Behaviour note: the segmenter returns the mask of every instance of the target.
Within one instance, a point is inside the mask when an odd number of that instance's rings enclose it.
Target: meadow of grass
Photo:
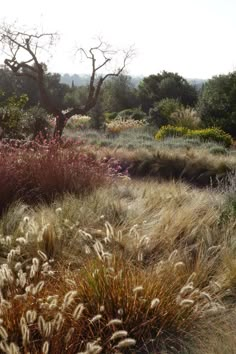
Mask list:
[[[141,353],[163,354],[176,353],[189,354],[236,353],[236,339],[234,328],[236,313],[236,201],[235,154],[226,148],[222,154],[222,146],[191,141],[191,146],[182,146],[186,141],[174,139],[160,143],[155,140],[150,132],[122,133],[115,138],[105,137],[110,141],[121,138],[134,144],[135,149],[129,149],[125,144],[118,148],[114,145],[98,146],[99,139],[104,139],[104,135],[91,131],[83,131],[84,145],[65,148],[32,150],[8,150],[7,156],[13,167],[12,173],[2,152],[2,165],[8,168],[4,181],[7,186],[13,175],[19,176],[8,190],[14,187],[18,194],[10,199],[6,193],[5,202],[0,221],[0,340],[0,351],[4,353]],[[198,185],[192,181],[209,176],[207,183]],[[150,148],[137,143],[142,139],[153,144]],[[128,173],[119,173],[120,164],[128,168]],[[90,139],[97,138],[97,144],[91,144]],[[35,184],[24,183],[26,177]],[[143,135],[135,141],[135,133]],[[210,152],[213,147],[221,152]],[[3,177],[4,168],[0,168]]]

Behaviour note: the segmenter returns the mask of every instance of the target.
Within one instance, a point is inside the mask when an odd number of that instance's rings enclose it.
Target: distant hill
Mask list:
[[[61,83],[68,84],[66,85],[72,86],[73,84],[76,86],[84,86],[88,84],[89,83],[90,75],[86,74],[80,74],[82,75],[75,74],[71,75],[66,73],[67,74],[61,74]]]
[[[90,77],[90,75],[86,74],[73,74],[71,75],[67,73],[63,74],[61,74],[61,82],[70,86],[74,85],[75,86],[83,86],[88,85]],[[139,83],[143,78],[145,76],[132,76],[132,82],[135,87],[137,87]]]
[[[197,88],[197,90],[200,90],[205,82],[208,80],[204,79],[206,80],[202,79],[198,79],[194,78],[196,79],[187,79],[187,80],[189,83]]]
[[[86,74],[73,74],[71,75],[67,73],[63,74],[61,74],[61,82],[70,86],[74,85],[75,86],[83,86],[88,85],[90,77],[90,75]],[[193,85],[197,87],[196,88],[200,90],[202,86],[206,80],[200,79],[187,79],[188,82]],[[135,87],[137,87],[140,82],[144,77],[144,76],[139,75],[141,76],[132,76],[132,82]]]

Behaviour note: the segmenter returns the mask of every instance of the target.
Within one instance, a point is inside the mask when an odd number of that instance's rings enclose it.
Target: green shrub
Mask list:
[[[5,100],[5,101],[1,103],[0,108],[0,127],[2,137],[7,138],[24,138],[22,130],[22,123],[23,109],[28,100],[27,95],[22,95],[18,97],[14,95]],[[4,97],[4,92],[0,94]]]
[[[154,107],[149,110],[149,119],[150,123],[160,128],[164,125],[170,124],[171,120],[171,115],[178,110],[182,109],[183,107],[179,101],[175,99],[167,98],[165,98],[154,104]]]
[[[146,118],[146,113],[142,111],[142,110],[138,108],[133,108],[135,109],[126,109],[118,113],[118,116],[124,119],[126,118],[129,119],[138,120],[142,120]]]
[[[105,121],[108,122],[109,122],[117,117],[118,113],[116,112],[106,112],[104,113],[105,117]]]
[[[179,180],[184,181],[192,185],[203,187],[206,186],[217,187],[221,181],[226,179],[231,170],[227,163],[215,163],[213,158],[211,162],[210,160],[191,154],[182,155],[166,153],[165,151],[160,152],[134,159],[129,169],[129,176],[137,178],[156,178],[161,181],[172,180]]]
[[[29,109],[23,113],[22,118],[22,129],[25,136],[33,138],[33,139],[39,135],[39,134],[46,137],[49,132],[50,128],[50,125],[47,112],[42,108],[36,106]]]
[[[188,131],[188,129],[183,127],[179,127],[168,125],[161,127],[160,129],[155,136],[155,139],[158,140],[159,140],[170,137],[182,137],[187,135]]]
[[[232,145],[233,141],[231,136],[222,130],[218,128],[211,128],[194,130],[188,129],[184,127],[179,127],[168,125],[167,126],[163,126],[157,133],[155,136],[156,139],[159,140],[169,137],[182,137],[198,139],[205,142],[208,141],[213,141],[217,143],[223,144],[226,148]]]
[[[236,137],[236,110],[235,99],[236,77],[236,71],[223,75],[215,76],[204,84],[198,103],[198,110],[201,116],[203,123],[208,127],[213,125],[218,127]]]
[[[27,137],[34,138],[40,134],[43,136],[47,136],[51,127],[50,125],[49,118],[47,112],[43,109],[36,106],[31,108],[27,110],[24,109],[28,99],[27,95],[22,95],[18,97],[14,95],[4,101],[0,106],[0,126],[2,129],[2,133],[3,137],[8,138],[26,139]]]
[[[226,133],[222,130],[218,128],[206,128],[208,129],[189,130],[187,134],[187,137],[199,138],[203,141],[212,141],[223,144],[224,146],[228,147],[232,145],[233,141],[233,140],[230,134]]]

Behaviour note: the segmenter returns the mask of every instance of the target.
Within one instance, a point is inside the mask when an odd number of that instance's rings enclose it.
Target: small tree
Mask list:
[[[110,112],[118,112],[128,108],[133,108],[138,106],[138,102],[137,93],[130,76],[124,75],[122,74],[118,77],[112,78],[105,83],[103,87],[103,98],[105,111]]]
[[[92,68],[90,78],[87,98],[85,104],[74,106],[65,113],[60,109],[49,94],[46,83],[46,66],[39,60],[40,52],[45,50],[49,50],[54,43],[57,37],[57,33],[39,33],[36,31],[31,32],[27,31],[20,31],[13,26],[2,25],[0,29],[0,37],[3,47],[4,52],[7,57],[4,62],[6,66],[12,70],[18,76],[23,76],[28,77],[37,83],[41,104],[49,114],[56,116],[56,124],[54,132],[54,136],[61,136],[66,123],[74,114],[86,114],[96,105],[103,83],[107,78],[112,77],[119,76],[123,71],[126,66],[127,62],[133,54],[133,50],[122,51],[122,66],[103,75],[98,75],[119,52],[112,50],[108,44],[99,39],[98,45],[87,50],[80,48],[76,51],[81,53],[86,59],[90,60]],[[101,61],[97,64],[98,56]]]
[[[232,135],[236,138],[236,71],[226,75],[222,75],[216,76],[206,82],[203,87],[198,104],[198,110],[204,125],[208,127],[216,126],[224,130]]]
[[[188,81],[181,76],[176,73],[169,72],[163,71],[163,72],[153,75],[146,77],[140,82],[139,87],[139,95],[143,110],[147,112],[153,107],[154,103],[166,98],[174,99],[178,100],[181,104],[189,106],[194,106],[197,101],[197,93],[196,88],[188,83]]]

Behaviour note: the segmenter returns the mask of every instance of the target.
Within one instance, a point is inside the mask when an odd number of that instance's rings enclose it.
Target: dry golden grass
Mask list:
[[[83,238],[80,231],[82,229],[98,239],[105,231],[104,222],[109,222],[116,232],[120,231],[120,238],[119,245],[129,252],[133,253],[138,243],[145,244],[144,257],[147,252],[149,260],[152,252],[161,255],[166,252],[170,253],[176,248],[180,248],[184,245],[194,246],[195,243],[199,244],[203,243],[207,248],[222,242],[221,232],[225,227],[218,222],[221,217],[224,198],[222,194],[207,190],[199,190],[193,189],[183,184],[172,182],[168,183],[121,181],[122,182],[98,190],[89,195],[79,198],[68,195],[48,207],[44,205],[33,210],[22,207],[18,205],[2,217],[1,224],[2,234],[13,234],[14,239],[26,233],[29,235],[29,244],[33,245],[38,239],[43,244],[43,235],[49,234],[56,240],[55,252],[67,252],[71,258],[80,251]]]
[[[189,342],[186,341],[185,346],[185,350],[181,351],[181,354],[195,354],[199,353],[208,354],[235,354],[236,352],[235,320],[235,309],[230,308],[229,310],[224,313],[224,316],[217,316],[208,320],[204,319],[205,320],[199,322],[195,329],[189,338]]]
[[[150,157],[156,152],[160,152],[164,155],[169,155],[179,157],[186,157],[193,158],[201,160],[206,160],[212,163],[217,165],[222,163],[226,163],[226,164],[235,168],[236,162],[235,154],[221,155],[214,155],[210,153],[208,149],[202,147],[201,145],[197,147],[191,147],[185,148],[181,147],[179,148],[177,147],[174,149],[167,146],[157,146],[156,149],[144,148],[145,147],[138,148],[134,150],[127,150],[127,148],[123,148],[101,147],[97,148],[97,146],[91,145],[80,145],[80,151],[84,151],[93,153],[100,158],[107,156],[111,156],[118,159],[126,159],[131,161],[136,159]]]
[[[0,269],[1,290],[0,315],[1,351],[7,353],[150,353],[154,354],[167,353],[202,354],[220,353],[219,348],[227,347],[229,353],[233,353],[236,338],[232,333],[235,316],[234,307],[236,291],[235,241],[236,221],[229,211],[226,193],[221,192],[195,189],[182,183],[120,180],[112,185],[96,190],[92,194],[77,198],[71,195],[66,195],[49,206],[39,205],[33,209],[19,203],[9,209],[0,222],[0,246],[2,265]],[[223,330],[214,335],[214,329],[221,326]]]
[[[178,252],[174,251],[168,258],[156,263],[152,268],[146,269],[122,257],[118,257],[107,250],[115,237],[111,228],[101,241],[94,240],[91,246],[91,238],[87,235],[88,240],[86,245],[90,255],[89,259],[84,258],[84,266],[76,270],[71,270],[53,262],[42,251],[38,251],[38,257],[26,259],[19,246],[11,249],[7,257],[7,263],[2,265],[0,270],[2,298],[0,309],[2,324],[0,331],[2,338],[0,345],[3,352],[26,352],[30,350],[31,353],[46,352],[44,345],[49,347],[51,353],[76,353],[84,349],[86,353],[116,353],[119,348],[125,353],[129,351],[121,349],[135,345],[136,350],[141,353],[144,347],[154,346],[158,352],[172,340],[172,348],[180,348],[185,337],[191,330],[197,320],[207,317],[210,312],[216,315],[224,310],[219,289],[216,291],[208,281],[210,279],[202,279],[201,267],[195,270],[200,272],[193,272],[185,263],[178,260]],[[23,243],[27,245],[27,237]]]

